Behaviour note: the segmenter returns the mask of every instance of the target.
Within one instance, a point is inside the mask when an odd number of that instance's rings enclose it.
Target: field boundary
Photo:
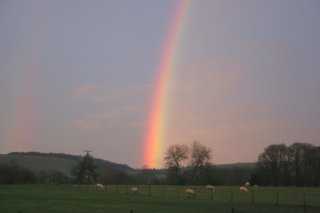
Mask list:
[[[214,191],[206,191],[205,186],[189,186],[167,185],[106,185],[106,189],[111,192],[149,196],[168,197],[179,199],[184,198],[190,199],[207,200],[236,203],[256,203],[263,204],[286,205],[313,207],[320,207],[320,188],[276,187],[248,187],[248,192],[239,192],[239,186],[217,186]],[[195,190],[195,196],[193,197],[188,196],[184,191],[188,188]],[[134,193],[129,189],[136,187],[139,189],[138,193]]]

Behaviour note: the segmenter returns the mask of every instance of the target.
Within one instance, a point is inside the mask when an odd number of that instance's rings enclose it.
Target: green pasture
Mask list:
[[[229,213],[233,207],[236,213],[301,213],[305,212],[316,213],[320,213],[320,188],[249,187],[249,193],[239,193],[239,187],[223,186],[218,186],[214,192],[206,192],[204,186],[195,186],[196,198],[188,198],[183,191],[188,187],[184,186],[138,185],[139,193],[134,194],[129,190],[136,185],[115,185],[107,186],[105,192],[96,192],[94,186],[66,185],[0,185],[0,212],[3,213],[9,212],[34,213],[86,212],[101,213],[109,212],[122,213],[128,213],[132,210],[133,213],[161,212],[166,213],[210,213],[215,212],[220,213]],[[305,210],[304,203],[307,206]]]

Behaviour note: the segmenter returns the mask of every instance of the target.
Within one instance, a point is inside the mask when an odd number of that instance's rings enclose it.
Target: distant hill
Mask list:
[[[256,166],[256,162],[247,162],[243,163],[239,163],[225,164],[214,165],[214,167],[219,168],[231,169],[234,168],[248,168],[252,169]]]
[[[72,155],[68,154],[60,153],[51,153],[29,152],[12,152],[7,154],[0,154],[0,164],[3,163],[7,164],[13,162],[23,167],[35,172],[46,171],[59,171],[70,177],[71,175],[71,168],[75,166],[81,160],[83,156]],[[96,158],[94,158],[95,163],[98,167],[98,171],[107,170],[114,170],[121,171],[126,173],[135,174],[140,171],[123,164],[120,164]],[[226,169],[241,168],[254,169],[256,162],[250,162],[248,163],[240,163],[226,164],[214,165],[213,167],[220,169]],[[157,175],[165,175],[167,171],[166,169],[158,169],[155,171]]]
[[[82,158],[82,156],[79,156],[61,153],[51,153],[29,152],[13,152],[6,154],[0,154],[0,163],[11,163],[13,162],[32,171],[36,172],[45,171],[59,171],[71,177],[71,168],[75,166]],[[98,167],[98,170],[112,169],[113,170],[123,171],[129,173],[135,173],[136,170],[126,165],[114,163],[112,162],[96,158],[94,158],[95,163]]]

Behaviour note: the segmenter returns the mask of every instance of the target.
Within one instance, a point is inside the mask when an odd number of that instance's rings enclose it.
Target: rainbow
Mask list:
[[[153,93],[153,97],[149,113],[148,126],[144,141],[143,165],[144,165],[150,168],[155,168],[161,166],[162,159],[159,158],[163,151],[165,135],[165,128],[168,112],[167,113],[168,108],[169,88],[171,76],[174,70],[176,58],[178,54],[180,40],[183,30],[183,28],[189,6],[192,2],[189,0],[179,0],[173,16],[172,22],[165,40],[165,44],[163,49],[159,66],[156,71],[155,82],[155,88]]]
[[[8,133],[8,142],[5,149],[9,151],[28,151],[34,142],[35,136],[35,126],[36,114],[33,109],[35,102],[36,86],[39,80],[41,69],[41,64],[39,60],[41,53],[41,46],[37,45],[42,41],[44,35],[40,34],[43,30],[38,31],[27,31],[22,44],[22,50],[18,57],[15,69],[19,70],[19,75],[14,81],[15,90],[11,92],[13,102],[9,120],[8,122],[10,127]],[[45,31],[47,24],[50,10],[48,9],[53,7],[50,3],[44,3],[39,6],[32,15],[30,19],[30,25],[32,25],[39,29],[43,28]]]

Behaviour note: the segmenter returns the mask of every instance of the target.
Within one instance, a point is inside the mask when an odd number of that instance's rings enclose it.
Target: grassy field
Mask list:
[[[320,188],[280,188],[264,187],[250,188],[248,193],[242,194],[239,193],[239,187],[216,187],[215,193],[206,192],[203,187],[195,187],[197,195],[195,199],[187,198],[183,192],[186,187],[170,186],[139,186],[139,194],[132,194],[129,189],[131,186],[117,185],[108,186],[106,191],[102,192],[96,192],[94,186],[65,185],[66,186],[30,185],[0,185],[0,213],[12,212],[31,213],[92,212],[103,213],[107,212],[124,213],[129,213],[131,209],[133,213],[161,212],[176,213],[205,213],[209,212],[226,213],[231,212],[231,208],[235,208],[235,212],[242,213],[302,213],[306,211],[303,206],[305,201],[307,206],[307,212],[314,213],[320,213]]]

